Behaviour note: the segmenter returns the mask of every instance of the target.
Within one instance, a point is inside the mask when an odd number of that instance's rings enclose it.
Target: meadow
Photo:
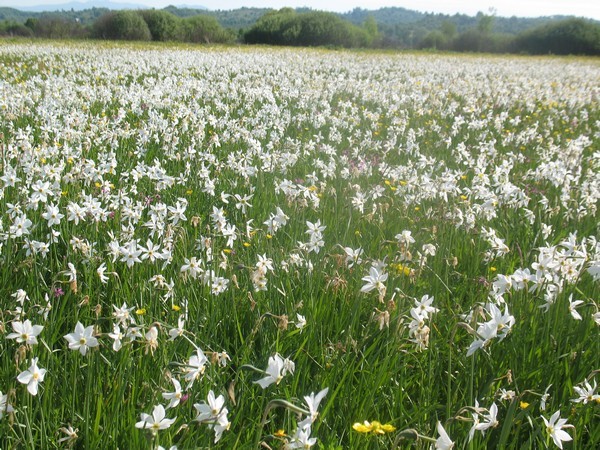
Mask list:
[[[600,344],[598,207],[600,195],[600,63],[597,59],[502,57],[258,48],[4,42],[0,53],[0,449],[188,449],[205,448],[238,449],[543,448],[593,449],[600,447]]]

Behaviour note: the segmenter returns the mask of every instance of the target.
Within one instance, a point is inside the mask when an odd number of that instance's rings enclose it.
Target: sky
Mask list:
[[[286,6],[297,7],[305,6],[315,9],[340,12],[349,11],[356,7],[367,9],[376,9],[387,6],[396,6],[420,11],[450,14],[459,13],[474,15],[479,11],[489,14],[493,10],[497,16],[509,16],[530,17],[557,15],[572,15],[600,20],[600,0],[453,0],[449,1],[441,0],[111,0],[114,2],[142,4],[150,7],[161,8],[170,4],[203,6],[213,10],[219,9],[223,10],[236,9],[244,6],[249,7],[259,7],[278,8]],[[0,0],[0,6],[11,6],[11,7],[60,4],[79,0]]]

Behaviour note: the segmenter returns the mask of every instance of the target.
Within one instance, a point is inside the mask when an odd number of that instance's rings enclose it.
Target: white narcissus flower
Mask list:
[[[594,378],[592,386],[587,380],[583,382],[583,387],[578,386],[574,386],[573,388],[579,396],[578,398],[572,400],[573,403],[581,403],[586,404],[593,401],[600,402],[600,395],[595,393],[597,386],[596,382]]]
[[[572,316],[575,320],[582,320],[582,317],[576,309],[578,307],[584,303],[585,302],[581,300],[577,300],[573,301],[572,298],[572,293],[569,298],[569,311]]]
[[[175,390],[174,392],[170,392],[162,393],[162,397],[166,400],[170,401],[166,408],[172,408],[177,406],[180,402],[183,395],[182,392],[181,386],[178,380],[172,377],[172,382],[174,386]]]
[[[310,429],[312,423],[314,423],[318,416],[318,408],[321,402],[328,392],[329,388],[325,388],[316,394],[312,393],[308,396],[304,396],[304,399],[309,411],[309,415],[302,421],[297,424],[300,429]]]
[[[93,326],[84,327],[79,321],[76,325],[74,332],[64,336],[64,337],[69,343],[69,348],[73,350],[77,350],[84,356],[89,348],[99,346],[98,341],[93,335]]]
[[[545,391],[541,398],[540,403],[540,409],[541,411],[545,411],[547,402],[550,395],[548,392],[552,384],[550,384],[545,390]]]
[[[60,431],[66,435],[66,436],[59,439],[58,438],[58,443],[65,443],[70,448],[79,437],[77,434],[78,430],[79,429],[73,429],[71,425],[67,427],[62,427],[58,430]]]
[[[403,230],[402,232],[396,235],[395,234],[395,239],[397,239],[399,243],[408,247],[410,244],[415,242],[415,240],[412,236],[412,232],[408,230]]]
[[[17,376],[17,380],[21,383],[27,385],[27,389],[31,395],[37,395],[38,389],[38,384],[43,381],[46,373],[46,369],[40,368],[37,366],[38,358],[33,358],[30,367],[25,371],[21,373]]]
[[[343,247],[343,249],[346,254],[345,262],[348,266],[348,268],[352,268],[355,264],[360,265],[362,262],[361,256],[363,253],[363,249],[361,248],[356,249],[356,250],[349,247]]]
[[[310,448],[316,444],[317,440],[316,438],[310,438],[311,431],[311,427],[309,426],[305,428],[298,428],[295,434],[292,438],[287,448],[294,449],[306,449]]]
[[[572,440],[571,436],[562,429],[565,428],[573,428],[572,425],[567,424],[567,419],[560,419],[560,409],[553,414],[549,420],[542,416],[542,418],[545,424],[547,433],[548,433],[556,445],[562,450],[562,443],[563,441],[567,442]]]
[[[361,289],[360,291],[366,293],[376,289],[381,293],[382,291],[385,292],[385,287],[384,282],[388,279],[388,274],[383,272],[379,269],[375,267],[371,267],[369,270],[369,274],[361,279],[367,282]]]
[[[195,420],[201,423],[207,423],[210,428],[214,429],[215,433],[215,437],[214,442],[217,443],[221,438],[223,431],[228,430],[230,426],[230,423],[227,417],[228,409],[224,406],[225,400],[222,394],[221,396],[215,397],[214,392],[210,389],[207,399],[207,403],[193,404],[198,413]]]
[[[299,330],[303,330],[307,323],[305,316],[301,315],[298,313],[296,314],[297,318],[297,321],[295,325]]]
[[[446,431],[439,420],[437,423],[437,429],[439,436],[435,444],[435,449],[445,450],[449,450],[454,447],[454,443],[449,437]]]
[[[165,408],[161,405],[156,405],[153,410],[152,415],[141,413],[141,420],[135,424],[136,428],[145,429],[149,429],[153,435],[157,435],[158,431],[163,430],[168,428],[175,422],[176,418],[172,419],[166,418]]]
[[[498,411],[497,404],[493,403],[489,410],[489,413],[483,416],[484,422],[481,422],[475,426],[475,429],[480,431],[483,433],[490,428],[495,428],[499,423],[497,419],[497,415]]]
[[[60,213],[59,208],[55,205],[49,203],[46,207],[46,211],[42,215],[43,218],[48,221],[48,226],[51,227],[54,225],[58,225],[65,214]]]
[[[185,369],[185,373],[184,380],[188,382],[186,389],[187,390],[191,389],[195,381],[203,375],[205,371],[205,366],[208,362],[207,358],[201,349],[197,348],[196,354],[191,356],[186,368]]]
[[[6,336],[7,339],[15,339],[19,343],[24,343],[30,345],[38,344],[37,337],[40,334],[44,327],[39,325],[32,325],[31,320],[25,320],[24,322],[16,321],[11,323],[15,333],[11,333]]]
[[[181,315],[178,319],[178,324],[177,328],[174,328],[170,329],[168,333],[170,337],[169,341],[175,340],[178,336],[179,337],[183,335],[185,331],[184,327],[185,323],[185,319],[184,315]]]
[[[103,262],[96,270],[98,276],[103,284],[105,284],[107,283],[109,279],[105,274],[105,273],[107,269],[105,263]]]
[[[273,356],[269,357],[268,366],[265,372],[267,376],[253,383],[259,384],[264,389],[274,383],[278,385],[287,372],[294,373],[295,365],[291,360],[282,358],[278,353]]]
[[[259,380],[254,382],[255,383],[260,385],[264,389],[274,383],[278,385],[283,377],[281,373],[283,368],[283,360],[280,356],[276,354],[275,356],[269,357],[268,364],[266,371],[267,376]]]
[[[108,334],[108,335],[112,340],[113,338],[113,343],[112,347],[115,352],[117,352],[121,349],[122,345],[122,340],[124,336],[120,328],[119,324],[114,324],[113,328],[113,332]]]
[[[8,394],[3,394],[0,390],[0,420],[2,419],[5,413],[12,413],[14,410],[12,406],[8,401]]]
[[[419,314],[425,319],[429,319],[429,314],[435,313],[439,311],[439,309],[432,306],[433,301],[435,297],[427,295],[423,295],[420,301],[415,299],[415,308],[419,309]]]

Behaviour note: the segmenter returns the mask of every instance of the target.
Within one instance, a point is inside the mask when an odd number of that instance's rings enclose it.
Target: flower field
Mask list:
[[[593,449],[600,447],[600,253],[598,209],[600,196],[600,62],[590,59],[463,56],[271,49],[86,44],[2,43],[0,52],[0,448],[169,449],[223,448],[228,449],[553,448]]]

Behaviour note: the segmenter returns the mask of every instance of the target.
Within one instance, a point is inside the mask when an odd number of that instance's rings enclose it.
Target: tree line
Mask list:
[[[386,47],[431,49],[453,51],[546,54],[573,54],[600,55],[600,23],[590,20],[571,18],[547,22],[515,34],[495,31],[495,17],[478,13],[474,26],[458,28],[455,22],[449,19],[439,22],[438,28],[416,36],[412,33],[402,41],[391,40],[389,35],[380,31],[380,23],[371,15],[362,15],[362,22],[357,24],[345,19],[335,13],[287,8],[266,11],[249,27],[237,30],[223,27],[213,14],[195,14],[175,15],[168,8],[161,10],[151,10],[93,11],[87,24],[73,18],[55,14],[27,19],[24,23],[11,20],[0,21],[0,35],[52,38],[88,38],[118,40],[163,41],[202,43],[240,43],[297,46],[322,46],[352,48],[379,48]],[[247,15],[254,10],[242,10]]]
[[[504,33],[493,32],[493,16],[481,15],[477,25],[458,34],[453,23],[447,21],[437,30],[429,32],[418,44],[418,48],[466,52],[517,53],[535,54],[578,55],[600,55],[600,24],[589,20],[574,18],[566,19],[541,25],[515,35]]]
[[[66,39],[71,38],[85,38],[115,40],[146,41],[163,41],[205,43],[233,43],[237,38],[236,33],[231,30],[223,28],[215,18],[207,15],[197,15],[181,18],[163,10],[130,10],[110,11],[103,14],[89,24],[83,24],[76,20],[66,18],[59,15],[50,15],[37,18],[29,18],[23,24],[12,21],[6,21],[0,25],[0,34],[18,36]]]

